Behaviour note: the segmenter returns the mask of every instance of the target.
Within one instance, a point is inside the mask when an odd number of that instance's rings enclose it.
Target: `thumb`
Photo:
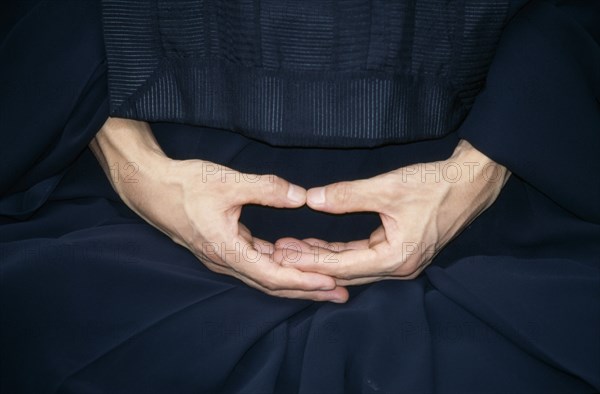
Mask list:
[[[387,193],[380,186],[376,178],[360,180],[334,183],[326,186],[313,188],[309,189],[307,193],[307,205],[313,209],[320,211],[338,214],[353,212],[381,212],[387,197]]]
[[[241,183],[240,182],[241,189],[238,194],[237,202],[242,205],[245,204],[255,204],[280,208],[293,208],[303,206],[306,202],[306,190],[298,185],[295,185],[280,177],[275,175],[255,175],[245,174]]]

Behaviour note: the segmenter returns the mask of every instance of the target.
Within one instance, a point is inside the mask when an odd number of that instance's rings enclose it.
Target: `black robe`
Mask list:
[[[272,172],[305,187],[371,176],[409,164],[446,159],[461,137],[514,172],[496,202],[451,243],[415,281],[387,281],[350,288],[351,299],[343,305],[270,297],[232,278],[210,272],[193,255],[144,222],[119,200],[87,145],[108,116],[106,68],[98,3],[90,2],[41,2],[20,12],[0,46],[0,192],[0,391],[8,393],[136,393],[262,392],[553,393],[598,392],[600,388],[600,215],[599,211],[600,135],[600,12],[597,1],[534,2],[518,13],[504,32],[484,88],[460,129],[444,138],[372,149],[277,148],[228,131],[156,122],[151,126],[167,154],[175,158],[203,158],[243,171]],[[272,240],[285,235],[341,240],[364,238],[379,224],[376,214],[331,216],[304,209],[286,210],[246,206],[241,219],[257,236]],[[131,171],[121,165],[122,177]]]

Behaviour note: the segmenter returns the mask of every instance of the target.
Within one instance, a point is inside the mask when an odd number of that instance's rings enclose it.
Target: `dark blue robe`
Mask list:
[[[15,12],[0,48],[0,362],[1,393],[129,393],[274,392],[331,393],[354,392],[424,393],[586,393],[600,392],[600,186],[597,178],[600,171],[600,10],[597,1],[535,2],[518,13],[503,35],[483,91],[460,129],[441,139],[370,149],[277,148],[227,131],[163,123],[151,124],[162,147],[173,158],[203,158],[243,171],[277,174],[305,187],[367,177],[413,163],[447,159],[461,137],[514,172],[495,203],[448,245],[417,280],[387,281],[350,288],[351,299],[343,305],[270,297],[230,277],[209,272],[192,254],[140,219],[119,200],[87,145],[108,116],[106,68],[98,3],[78,1],[41,2]],[[272,240],[282,236],[314,236],[334,241],[364,238],[379,224],[377,214],[327,215],[306,209],[288,210],[246,206],[241,219],[257,236]]]

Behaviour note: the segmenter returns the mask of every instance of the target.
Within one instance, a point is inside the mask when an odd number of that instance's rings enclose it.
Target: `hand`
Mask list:
[[[451,158],[444,161],[409,166],[368,179],[337,183],[308,190],[307,203],[312,209],[335,214],[342,214],[350,212],[378,212],[383,223],[367,239],[348,242],[329,242],[313,238],[302,240],[291,238],[282,238],[275,243],[274,259],[285,266],[335,277],[338,285],[342,286],[362,284],[385,279],[412,279],[419,275],[445,245],[494,202],[510,174],[506,168],[495,163],[470,145],[467,141],[461,140]]]
[[[317,273],[303,272],[291,267],[285,267],[272,261],[273,245],[255,237],[239,220],[242,208],[245,204],[257,204],[281,208],[293,208],[303,206],[306,200],[306,190],[274,175],[244,174],[217,164],[200,160],[177,161],[166,157],[155,140],[147,123],[112,118],[107,121],[90,146],[100,160],[108,174],[108,162],[135,162],[138,169],[135,182],[111,182],[126,204],[149,223],[166,234],[175,242],[189,249],[212,271],[236,277],[249,285],[269,294],[283,297],[344,302],[348,296],[347,289],[337,287],[333,278]]]

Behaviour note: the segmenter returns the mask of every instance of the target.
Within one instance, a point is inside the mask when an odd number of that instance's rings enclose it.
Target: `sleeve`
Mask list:
[[[477,98],[471,111],[459,129],[457,134],[497,162],[509,168],[512,172],[565,208],[585,220],[600,223],[600,184],[598,176],[600,171],[600,1],[595,0],[573,1],[534,1],[520,11],[508,25],[503,33],[483,90]]]
[[[40,1],[23,4],[19,15],[15,16],[11,26],[4,28],[9,31],[0,44],[0,157],[0,215],[13,216],[27,215],[34,211],[46,200],[69,166],[86,147],[108,117],[106,61],[102,36],[101,13],[100,3],[96,0],[71,2]]]

